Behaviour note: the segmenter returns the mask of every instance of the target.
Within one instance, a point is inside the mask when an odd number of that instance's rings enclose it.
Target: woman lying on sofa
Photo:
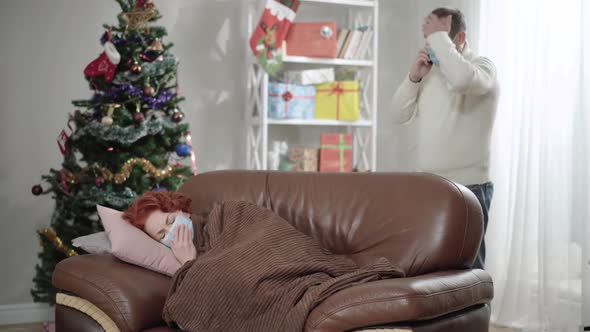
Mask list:
[[[362,283],[387,278],[399,277],[404,275],[384,258],[375,258],[374,263],[361,267],[345,255],[334,255],[324,248],[315,239],[300,232],[290,224],[272,211],[248,202],[225,202],[217,204],[206,216],[191,215],[191,199],[181,193],[159,192],[148,192],[134,202],[123,214],[123,218],[172,250],[182,267],[176,272],[164,307],[163,318],[169,325],[176,325],[188,331],[302,331],[308,314],[318,303],[341,289]]]
[[[194,237],[194,227],[191,217],[191,199],[181,193],[165,192],[148,192],[131,204],[123,214],[123,218],[135,226],[142,230],[152,238],[170,248],[179,262],[183,265],[188,262],[196,258],[197,252],[193,241]]]

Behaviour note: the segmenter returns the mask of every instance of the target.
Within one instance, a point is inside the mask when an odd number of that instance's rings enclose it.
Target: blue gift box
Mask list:
[[[274,119],[314,119],[315,115],[315,102],[316,88],[313,86],[308,86],[270,82],[268,88],[268,117]]]

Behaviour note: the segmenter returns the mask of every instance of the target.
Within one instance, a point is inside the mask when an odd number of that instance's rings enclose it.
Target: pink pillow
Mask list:
[[[170,249],[150,237],[142,231],[129,223],[122,218],[123,213],[119,211],[102,206],[97,205],[97,210],[112,247],[112,254],[116,257],[126,262],[133,264],[167,275],[172,276],[181,266]]]

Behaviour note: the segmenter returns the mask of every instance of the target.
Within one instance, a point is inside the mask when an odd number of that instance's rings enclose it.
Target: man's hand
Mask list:
[[[425,18],[422,28],[425,38],[427,38],[433,33],[442,31],[450,34],[452,23],[452,15],[445,17],[440,18],[433,14],[431,14]]]
[[[425,49],[422,49],[418,54],[412,66],[411,67],[409,76],[410,80],[416,83],[422,80],[423,77],[427,75],[430,71],[433,65],[429,61],[428,55]]]
[[[191,233],[186,225],[182,224],[174,228],[174,239],[171,245],[171,248],[177,260],[183,265],[187,262],[196,259],[196,249],[190,237]]]

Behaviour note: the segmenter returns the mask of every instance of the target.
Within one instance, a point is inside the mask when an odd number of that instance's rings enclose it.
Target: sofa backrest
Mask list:
[[[225,201],[248,201],[270,209],[288,221],[301,231],[319,240],[322,245],[337,254],[346,254],[361,264],[379,256],[385,257],[402,268],[408,277],[436,271],[470,268],[474,260],[483,234],[482,210],[475,196],[466,188],[434,175],[427,174],[383,173],[337,174],[236,171],[222,171],[201,174],[190,179],[179,189],[193,199],[193,213],[205,215],[218,203]]]

